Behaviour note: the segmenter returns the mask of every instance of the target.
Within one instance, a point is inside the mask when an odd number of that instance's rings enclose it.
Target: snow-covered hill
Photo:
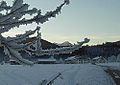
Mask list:
[[[31,67],[27,66],[23,66],[19,65],[20,66],[8,65],[0,65],[0,85],[42,85],[40,84],[43,80],[48,81],[55,77],[60,73],[61,75],[56,79],[54,81],[53,85],[113,85],[111,79],[103,70],[102,68],[94,65],[86,64],[73,65],[71,64],[62,64],[46,65],[38,64],[40,65],[35,65]]]
[[[56,45],[64,47],[71,46],[73,45],[68,41],[66,41],[62,43],[55,43]]]

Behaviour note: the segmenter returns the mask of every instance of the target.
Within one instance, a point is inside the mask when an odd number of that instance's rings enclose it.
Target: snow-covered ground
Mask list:
[[[116,69],[120,70],[120,62],[112,62],[110,63],[104,63],[98,64],[98,65],[111,67],[112,69]]]
[[[41,85],[42,80],[49,80],[56,76],[59,73],[63,74],[55,80],[53,85],[113,85],[113,83],[109,77],[103,70],[101,67],[89,64],[52,64],[46,65],[38,64],[40,65],[35,65],[31,67],[29,66],[25,66],[17,65],[19,66],[9,65],[0,65],[0,85]]]

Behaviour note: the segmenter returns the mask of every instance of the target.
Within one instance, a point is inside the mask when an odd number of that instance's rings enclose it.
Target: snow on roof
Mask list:
[[[17,60],[11,59],[8,61],[15,61]]]
[[[68,61],[66,60],[72,60],[76,59],[75,56],[71,56],[73,57],[68,57],[68,58],[64,60]]]
[[[38,61],[45,62],[50,62],[51,61],[52,62],[57,60],[55,59],[47,58],[49,59],[38,59]]]
[[[92,59],[95,60],[96,60],[100,58],[99,56],[94,58]]]

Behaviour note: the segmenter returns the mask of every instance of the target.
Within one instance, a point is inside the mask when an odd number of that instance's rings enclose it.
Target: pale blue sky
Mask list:
[[[42,29],[42,38],[52,42],[56,42],[61,43],[59,42],[69,41],[73,43],[77,42],[75,41],[79,41],[83,40],[83,38],[87,37],[91,39],[90,43],[88,44],[93,44],[102,43],[108,41],[115,41],[120,40],[120,0],[71,0],[71,4],[69,6],[65,6],[62,11],[62,13],[55,18],[51,19],[49,20],[51,21],[44,23],[42,26],[40,23],[40,25]],[[24,2],[29,4],[31,8],[34,7],[35,7],[42,10],[43,14],[44,13],[47,11],[53,10],[54,9],[64,1],[62,0],[24,0]],[[34,29],[36,25],[37,24],[33,24],[26,27],[27,26],[22,26],[22,27],[18,29],[13,29],[8,33],[4,35],[13,35],[16,33],[21,33],[25,31],[25,30]],[[8,1],[9,3],[13,2],[10,0],[5,0]]]

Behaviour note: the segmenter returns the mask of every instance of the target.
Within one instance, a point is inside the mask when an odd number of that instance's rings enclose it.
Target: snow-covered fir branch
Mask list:
[[[41,14],[41,10],[39,8],[39,10],[35,8],[31,9],[29,9],[29,5],[28,4],[24,4],[23,1],[24,0],[14,0],[13,4],[12,6],[8,6],[7,2],[5,1],[1,1],[0,3],[0,46],[3,46],[4,47],[4,51],[5,55],[8,55],[10,57],[15,57],[13,58],[19,62],[19,63],[24,64],[30,65],[34,64],[30,61],[22,58],[21,53],[20,55],[19,51],[24,50],[26,52],[27,52],[26,48],[30,48],[28,47],[37,41],[35,40],[29,43],[23,44],[19,42],[23,42],[21,41],[26,40],[29,36],[33,34],[34,34],[37,30],[39,34],[39,28],[38,26],[35,30],[31,31],[32,30],[28,31],[25,31],[27,32],[21,35],[17,35],[16,37],[8,37],[6,38],[1,35],[1,33],[2,33],[6,32],[15,27],[19,27],[21,25],[30,24],[34,22],[36,22],[38,24],[42,24],[47,21],[50,19],[48,18],[55,17],[60,13],[62,8],[65,4],[67,5],[69,4],[69,0],[64,0],[64,2],[54,10],[49,12],[48,12],[44,15]],[[24,15],[28,14],[33,17],[29,19],[27,19]],[[39,39],[41,38],[37,37],[38,40],[41,40]],[[5,11],[5,13],[1,12],[4,11]],[[40,44],[39,47],[41,46]]]
[[[40,29],[38,28],[36,28],[36,29],[32,31],[32,30],[27,31],[23,34],[16,35],[16,37],[7,37],[7,40],[6,38],[7,42],[18,42],[22,41],[26,39],[31,35],[33,34],[38,30]]]
[[[77,44],[70,47],[66,47],[53,49],[45,50],[41,50],[38,52],[36,52],[36,55],[40,56],[43,55],[55,55],[64,54],[68,54],[74,52],[75,50],[79,50],[79,47],[80,49],[82,45],[89,42],[91,40],[86,38],[85,37],[84,41],[78,42]]]
[[[11,9],[11,7],[6,5],[8,4],[4,1],[1,1],[0,4],[0,11],[7,10]]]
[[[41,14],[41,10],[38,10],[34,8],[32,10],[28,10],[29,5],[28,4],[24,4],[23,5],[22,0],[15,0],[15,1],[11,9],[11,12],[10,13],[5,15],[1,17],[0,18],[0,23],[1,21],[0,26],[0,30],[1,28],[0,33],[2,33],[8,31],[12,28],[17,26],[18,27],[21,25],[27,24],[31,24],[32,22],[36,22],[37,24],[41,23],[42,24],[47,21],[50,19],[48,18],[55,17],[59,14],[62,8],[65,4],[68,4],[68,0],[65,0],[64,3],[57,7],[55,10],[48,12],[44,15]],[[18,20],[24,15],[26,14],[29,13],[30,15],[36,13],[38,14],[33,17],[34,18],[29,19],[23,18],[22,20]],[[18,5],[16,4],[21,3]],[[18,14],[19,12],[19,16]]]

